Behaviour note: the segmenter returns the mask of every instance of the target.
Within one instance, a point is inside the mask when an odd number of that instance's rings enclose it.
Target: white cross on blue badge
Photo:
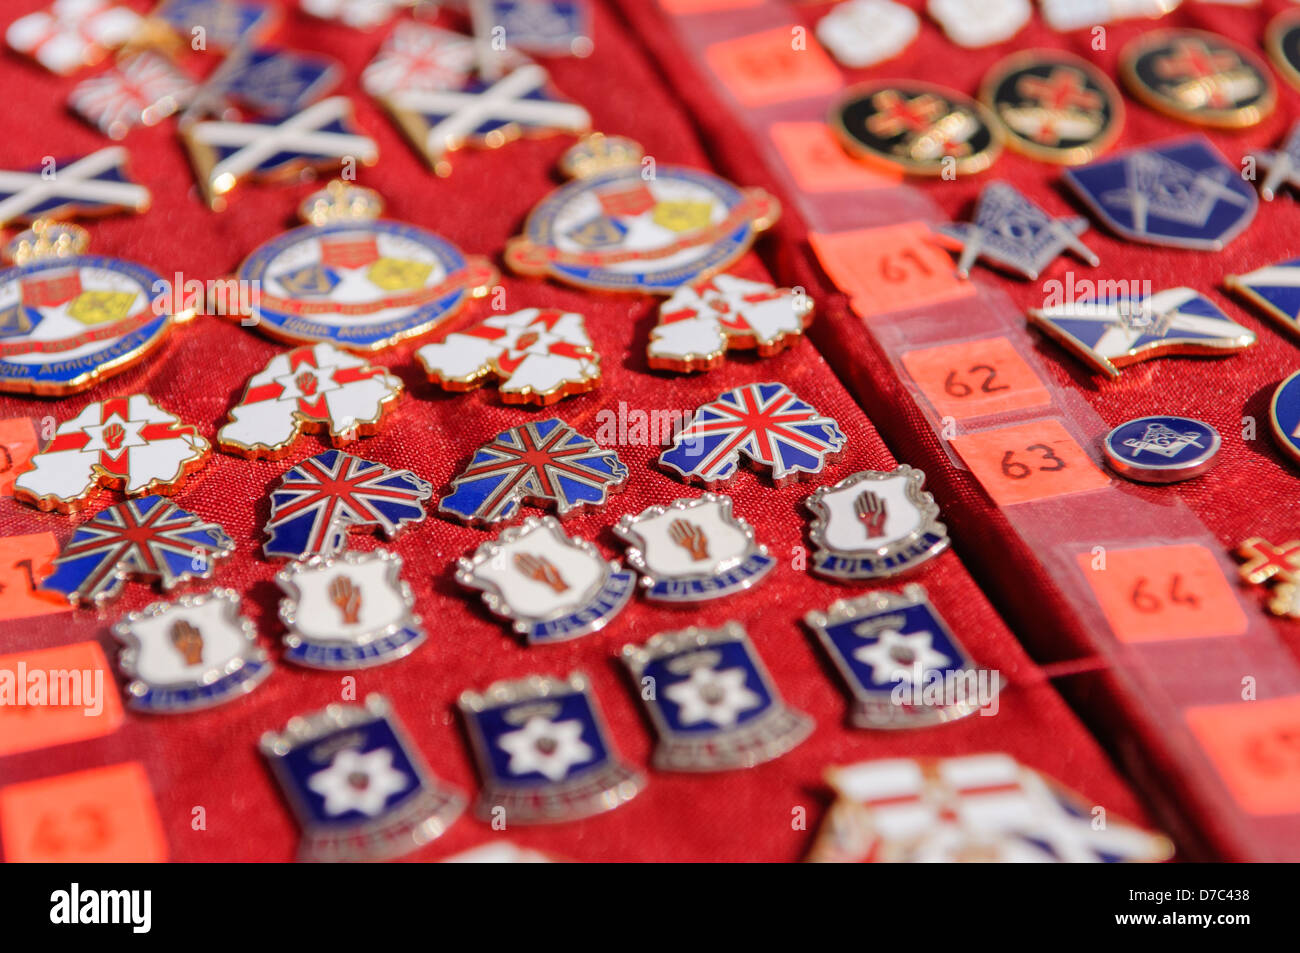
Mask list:
[[[46,168],[27,171],[0,170],[0,225],[16,222],[31,222],[38,218],[65,218],[81,214],[96,215],[120,211],[142,212],[148,208],[151,198],[149,190],[131,180],[125,170],[127,151],[114,145],[65,164],[51,164]]]

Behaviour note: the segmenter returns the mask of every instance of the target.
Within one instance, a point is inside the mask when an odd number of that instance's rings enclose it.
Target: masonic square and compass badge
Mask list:
[[[561,160],[561,168],[575,180],[544,198],[527,217],[523,234],[508,241],[504,257],[512,270],[525,275],[545,275],[582,288],[639,293],[666,294],[727,267],[747,251],[757,235],[775,223],[781,211],[776,199],[760,189],[740,189],[711,173],[664,164],[645,158],[639,145],[627,139],[592,134],[570,149]]]
[[[239,268],[236,277],[261,289],[259,301],[250,315],[259,330],[275,338],[292,342],[327,342],[352,351],[374,351],[427,331],[452,316],[472,298],[482,296],[496,279],[496,271],[485,258],[464,255],[445,239],[418,227],[377,218],[381,203],[375,192],[336,181],[304,202],[299,214],[309,223],[275,238],[254,251]]]

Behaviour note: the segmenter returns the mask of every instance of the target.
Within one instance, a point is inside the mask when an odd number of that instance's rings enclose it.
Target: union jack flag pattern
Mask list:
[[[555,309],[530,308],[513,314],[492,316],[465,331],[451,334],[443,341],[421,347],[416,354],[431,380],[448,390],[466,392],[490,378],[497,378],[503,402],[548,405],[568,396],[593,390],[600,380],[599,357],[595,354],[582,315]]]
[[[375,57],[363,71],[361,81],[364,88],[373,96],[384,96],[403,91],[449,90],[461,87],[473,73],[477,65],[475,42],[469,36],[433,26],[403,20],[398,23]]]
[[[206,462],[211,446],[192,426],[180,423],[179,418],[156,405],[147,395],[136,394],[88,404],[76,417],[60,425],[46,448],[31,458],[31,468],[18,475],[13,486],[15,498],[44,510],[74,511],[100,487],[117,489],[131,496],[153,493],[174,494],[187,476]]]
[[[406,525],[424,520],[424,502],[432,496],[432,485],[407,470],[398,470],[333,449],[307,459],[287,472],[271,495],[271,516],[265,527],[268,537],[262,548],[267,558],[303,559],[313,555],[330,555],[344,548],[348,531],[353,527],[379,527],[390,540]]]
[[[827,463],[837,459],[847,439],[833,419],[823,416],[780,383],[759,383],[740,386],[699,407],[688,425],[677,434],[672,447],[660,455],[659,462],[686,482],[699,482],[712,489],[731,480],[736,473],[741,453],[756,467],[769,467],[773,481],[779,486],[802,477],[819,474]]]
[[[69,106],[111,139],[121,139],[137,125],[153,126],[174,113],[189,99],[195,87],[191,79],[170,61],[157,53],[142,51],[121,60],[106,72],[83,81],[74,88],[69,96]]]
[[[796,343],[812,319],[813,303],[806,295],[766,283],[751,281],[727,274],[719,274],[693,284],[680,286],[660,307],[658,324],[651,332],[647,353],[652,368],[685,372],[710,369],[720,364],[726,351],[731,348],[755,348],[761,356],[768,357]]]
[[[157,495],[121,502],[95,515],[91,520],[79,526],[56,560],[53,573],[43,581],[42,588],[64,594],[70,602],[88,605],[98,604],[119,595],[127,578],[152,581],[167,592],[186,579],[210,577],[216,561],[229,555],[236,546],[220,525],[204,520]]]
[[[107,50],[124,44],[137,34],[142,24],[142,18],[130,9],[102,0],[55,0],[48,11],[38,11],[19,18],[10,24],[6,32],[6,40],[11,48],[30,57],[50,71],[62,75],[68,75],[103,58]]]
[[[586,506],[599,507],[605,503],[609,492],[623,487],[629,472],[613,450],[606,450],[557,418],[517,426],[498,434],[493,441],[479,448],[462,474],[452,481],[453,491],[439,501],[439,512],[472,525],[490,525],[514,519],[524,502],[543,507],[553,504],[561,519]]]
[[[218,433],[218,442],[223,449],[253,458],[278,458],[286,455],[303,432],[320,434],[333,445],[341,445],[376,432],[379,422],[402,393],[402,383],[397,377],[327,343],[305,346],[274,356],[260,372],[250,377],[242,400],[230,411],[229,421]]]

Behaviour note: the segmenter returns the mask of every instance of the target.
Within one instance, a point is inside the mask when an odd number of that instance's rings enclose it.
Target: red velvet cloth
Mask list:
[[[497,832],[467,815],[414,859],[433,859],[502,838],[577,860],[796,860],[805,854],[831,796],[821,777],[825,767],[876,758],[1006,751],[1120,815],[1147,822],[1145,811],[1098,746],[1021,648],[954,553],[946,553],[915,575],[980,665],[999,670],[1008,682],[999,714],[917,732],[875,733],[845,728],[844,689],[800,621],[804,613],[866,589],[833,585],[791,567],[795,547],[807,547],[804,483],[779,490],[747,470],[729,488],[736,508],[781,561],[769,580],[751,593],[689,611],[655,608],[639,599],[601,633],[546,648],[524,648],[452,576],[453,561],[493,535],[432,516],[390,544],[403,558],[430,641],[406,660],[355,674],[358,694],[386,693],[436,775],[472,794],[479,784],[454,704],[460,691],[531,673],[589,672],[615,746],[633,764],[647,766],[653,737],[616,652],[657,632],[734,619],[744,623],[787,702],[817,719],[810,740],[779,760],[749,771],[689,777],[650,771],[648,789],[615,812],[581,822]],[[122,728],[108,737],[0,758],[0,784],[131,760],[145,763],[175,860],[289,860],[298,840],[294,822],[255,745],[263,731],[281,728],[290,717],[340,700],[341,676],[283,666],[249,697],[200,714],[155,718],[129,713]],[[504,276],[509,308],[556,307],[583,312],[603,362],[604,381],[594,393],[560,403],[552,412],[593,437],[600,409],[687,410],[742,382],[780,380],[840,424],[849,438],[844,457],[824,473],[828,483],[862,468],[890,469],[896,458],[809,341],[770,361],[734,356],[714,372],[686,377],[649,372],[644,349],[658,301],[647,297],[586,294],[547,282]],[[388,217],[432,228],[469,252],[495,256],[535,203],[558,183],[554,164],[569,138],[519,142],[495,152],[460,152],[449,179],[432,177],[357,81],[387,30],[363,34],[290,11],[274,43],[325,52],[341,60],[360,124],[380,143],[381,163],[359,176],[388,200]],[[251,249],[292,225],[297,202],[314,186],[243,186],[222,215],[203,207],[172,122],[128,137],[132,171],[155,195],[150,213],[92,223],[93,250],[201,280],[228,274]],[[596,129],[632,136],[660,161],[709,168],[711,156],[743,168],[745,144],[727,136],[710,104],[683,97],[677,64],[640,4],[617,11],[595,3],[595,52],[589,59],[548,62],[558,87],[591,110]],[[69,418],[88,401],[141,390],[213,439],[246,380],[283,346],[218,317],[200,317],[146,363],[82,395],[56,400],[0,398],[0,417]],[[476,446],[501,430],[545,413],[503,406],[492,388],[466,395],[443,394],[422,378],[409,343],[378,356],[409,388],[380,434],[347,448],[364,457],[411,470],[432,481],[440,496]],[[274,659],[279,655],[276,570],[259,554],[270,489],[286,469],[324,446],[310,437],[286,461],[256,463],[218,452],[177,498],[182,506],[221,523],[239,544],[212,582],[236,589]],[[82,155],[106,143],[63,108],[72,80],[52,78],[14,55],[0,57],[0,77],[8,102],[0,168],[23,168],[49,155]],[[0,653],[96,639],[113,655],[112,621],[159,598],[142,584],[108,607],[0,623]],[[618,446],[632,474],[626,489],[599,512],[576,519],[568,527],[616,558],[623,552],[609,528],[621,515],[695,492],[652,466],[659,447]],[[766,260],[788,274],[794,264],[818,301],[823,342],[857,344],[841,301],[806,266],[799,223],[788,221],[736,269],[763,278]],[[0,499],[0,536],[49,530],[64,542],[79,521]],[[985,553],[974,537],[989,510],[976,491],[953,495],[951,479],[940,475],[950,521],[968,552]],[[875,406],[874,414],[912,463],[927,464],[902,438],[907,430]],[[461,327],[489,312],[480,302],[452,323]],[[1043,580],[1030,580],[1026,598],[1050,598]],[[205,807],[207,830],[191,830],[192,809]],[[791,826],[796,808],[807,809],[808,830]],[[379,540],[353,535],[353,548],[372,549]],[[42,4],[27,0],[9,5],[14,16]],[[105,492],[88,514],[117,498]]]

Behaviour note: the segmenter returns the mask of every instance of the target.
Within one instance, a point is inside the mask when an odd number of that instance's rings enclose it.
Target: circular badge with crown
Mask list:
[[[508,241],[504,257],[511,269],[522,274],[545,275],[580,287],[624,292],[666,294],[727,267],[746,252],[756,237],[780,217],[778,200],[759,188],[742,189],[708,172],[658,164],[644,158],[641,148],[629,139],[592,134],[570,149],[561,160],[561,169],[574,180],[543,199],[528,216],[523,234]]]
[[[242,288],[250,288],[249,301],[233,305],[215,301],[216,309],[245,318],[271,337],[294,342],[327,342],[354,351],[374,351],[427,331],[455,314],[470,298],[483,296],[498,277],[495,268],[482,256],[467,256],[443,237],[414,226],[378,218],[382,204],[376,192],[337,181],[305,200],[299,214],[307,223],[260,246],[241,264],[236,276]]]

